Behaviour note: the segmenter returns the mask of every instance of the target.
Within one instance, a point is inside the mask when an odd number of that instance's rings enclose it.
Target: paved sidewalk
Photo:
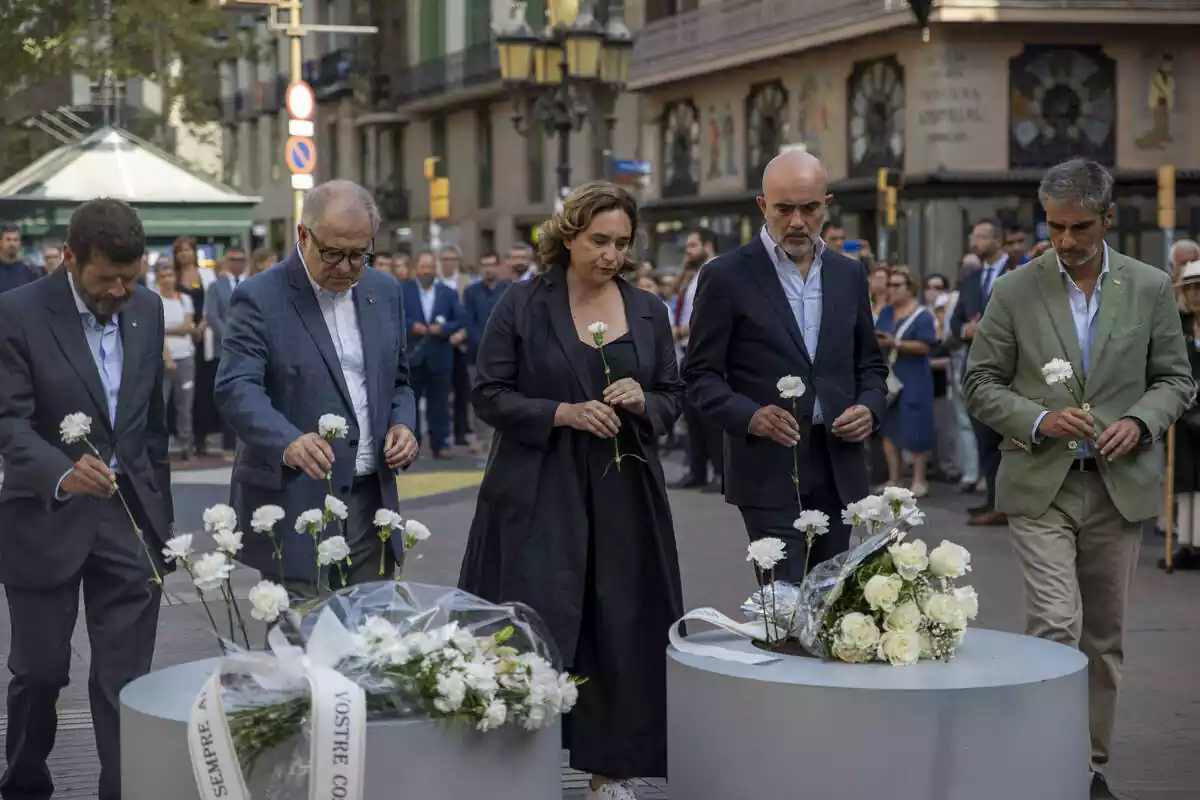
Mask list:
[[[1114,785],[1132,800],[1193,800],[1200,795],[1200,695],[1195,675],[1200,659],[1200,574],[1184,572],[1166,576],[1152,566],[1162,550],[1162,540],[1150,536],[1146,540],[1130,612],[1126,672],[1111,772]],[[745,536],[739,515],[720,498],[693,492],[671,493],[687,608],[710,604],[733,615],[755,584],[744,560]],[[925,504],[929,523],[920,535],[932,544],[949,537],[973,552],[973,583],[982,598],[979,626],[1020,631],[1022,621],[1020,580],[1004,529],[973,529],[963,526],[964,508],[976,500],[935,486],[935,493]],[[59,742],[51,763],[60,798],[94,798],[97,768],[86,700],[88,646],[82,620],[75,634],[72,683],[62,696]],[[474,507],[474,490],[469,488],[408,501],[405,508],[435,532],[408,568],[411,580],[454,585]],[[203,614],[193,602],[162,608],[155,663],[157,668],[215,654],[216,649]],[[203,506],[222,500],[227,491],[221,486],[187,483],[174,489],[182,530],[197,525]],[[582,798],[584,776],[564,774],[564,798]],[[257,579],[253,573],[242,570],[235,579],[243,594]],[[7,614],[0,613],[0,647],[8,647]],[[171,592],[185,599],[189,593],[179,578],[171,578]],[[645,788],[642,798],[666,798],[660,789]]]

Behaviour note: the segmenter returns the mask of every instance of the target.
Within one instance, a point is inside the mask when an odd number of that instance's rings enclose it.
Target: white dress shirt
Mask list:
[[[815,364],[822,320],[822,260],[827,245],[818,237],[814,244],[813,262],[806,279],[780,245],[773,240],[765,226],[760,229],[761,239],[772,261],[802,337],[810,360]],[[814,396],[813,422],[819,424],[824,422],[819,400]]]
[[[359,433],[355,465],[355,476],[374,474],[376,466],[375,448],[371,424],[367,385],[367,373],[361,336],[352,291],[334,294],[319,286],[308,272],[305,264],[306,271],[334,345],[352,403]]]
[[[425,324],[434,324],[433,312],[435,305],[437,289],[437,283],[436,281],[427,288],[422,287],[418,284],[420,294],[420,298]]]

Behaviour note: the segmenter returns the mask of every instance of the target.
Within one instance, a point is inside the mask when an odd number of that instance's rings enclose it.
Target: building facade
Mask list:
[[[906,3],[854,0],[832,5],[818,0],[644,0],[645,22],[634,51],[629,87],[644,97],[640,156],[654,162],[654,178],[643,197],[658,261],[677,259],[685,226],[705,223],[721,233],[727,246],[746,242],[759,225],[755,200],[765,163],[787,146],[802,146],[821,157],[830,175],[835,214],[852,238],[878,241],[877,174],[882,167],[900,174],[897,228],[889,232],[887,256],[926,273],[956,270],[973,220],[989,216],[1047,238],[1035,188],[1044,168],[1074,156],[1086,156],[1112,168],[1117,178],[1118,219],[1110,243],[1151,263],[1163,264],[1164,235],[1156,226],[1156,169],[1167,164],[1177,167],[1178,233],[1200,231],[1200,130],[1189,124],[1200,108],[1200,44],[1184,24],[1200,18],[1200,0],[1135,0],[1117,5],[1100,0],[942,0],[933,11],[926,42]]]

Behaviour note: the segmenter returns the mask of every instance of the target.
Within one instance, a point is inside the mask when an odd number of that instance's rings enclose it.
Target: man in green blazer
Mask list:
[[[1026,599],[1027,633],[1080,648],[1089,658],[1089,699],[1093,798],[1113,798],[1102,773],[1108,761],[1122,660],[1126,602],[1137,564],[1143,521],[1156,517],[1160,507],[1162,463],[1153,445],[1190,406],[1195,390],[1169,274],[1117,253],[1104,243],[1113,217],[1112,176],[1095,162],[1074,159],[1047,170],[1039,188],[1054,249],[998,280],[973,343],[964,380],[964,393],[969,412],[1004,437],[995,508],[1009,515],[1010,534],[1022,569]]]

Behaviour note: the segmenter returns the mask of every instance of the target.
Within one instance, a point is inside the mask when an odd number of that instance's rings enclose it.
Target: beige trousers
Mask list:
[[[1089,707],[1092,769],[1102,772],[1109,758],[1124,651],[1123,642],[1127,604],[1137,564],[1141,540],[1141,524],[1125,520],[1113,504],[1098,472],[1069,472],[1049,509],[1038,518],[1010,517],[1011,538],[1022,570],[1026,602],[1026,633],[1080,649],[1088,657]]]

